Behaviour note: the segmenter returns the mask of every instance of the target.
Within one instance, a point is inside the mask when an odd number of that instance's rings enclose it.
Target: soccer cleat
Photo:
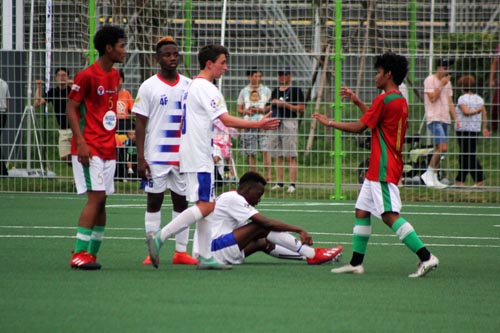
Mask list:
[[[187,252],[181,252],[175,251],[174,255],[172,259],[172,264],[177,265],[194,265],[198,264],[198,260],[189,255]]]
[[[271,188],[271,190],[275,191],[273,190],[278,190],[283,189],[283,186],[277,184],[275,185]]]
[[[295,192],[295,186],[289,186],[287,190],[288,193],[292,193]]]
[[[437,268],[439,264],[439,262],[438,258],[431,254],[431,256],[428,261],[421,262],[418,264],[416,272],[409,275],[410,278],[416,278],[425,276],[428,272]]]
[[[101,265],[100,264],[96,262],[96,257],[93,255],[85,251],[82,251],[77,253],[73,253],[70,263],[70,267],[74,269],[89,270],[97,270],[101,269]]]
[[[214,258],[213,257],[209,258],[205,258],[201,256],[199,256],[197,267],[198,270],[227,270],[232,269],[232,266],[230,265],[220,263]]]
[[[142,264],[145,265],[152,265],[151,257],[148,254],[144,260],[143,260]],[[159,262],[159,257],[158,259],[158,264]]]
[[[159,253],[162,243],[161,245],[161,240],[159,239],[160,233],[161,231],[156,232],[158,233],[150,232],[146,235],[146,240],[151,261],[152,265],[156,268],[160,267],[159,266]]]
[[[364,273],[364,269],[362,265],[354,266],[353,266],[350,264],[346,264],[346,265],[336,268],[332,269],[331,271],[332,273],[341,274],[347,273],[354,274],[362,274]]]
[[[342,246],[336,246],[338,247],[330,248],[315,248],[315,256],[312,258],[307,258],[307,263],[310,265],[319,265],[333,260],[336,261],[341,257],[342,253]]]

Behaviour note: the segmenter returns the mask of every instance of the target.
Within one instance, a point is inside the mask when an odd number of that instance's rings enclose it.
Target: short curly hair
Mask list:
[[[397,54],[390,51],[380,55],[376,56],[374,64],[374,69],[382,68],[384,71],[384,73],[391,72],[395,84],[399,85],[402,83],[408,72],[408,61],[406,57]]]

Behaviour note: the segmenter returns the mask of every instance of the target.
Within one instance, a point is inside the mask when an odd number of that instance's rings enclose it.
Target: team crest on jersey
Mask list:
[[[220,97],[214,97],[210,102],[210,106],[214,109],[215,109],[219,108],[222,104],[222,99],[221,101]]]
[[[110,110],[108,111],[107,111],[102,120],[104,128],[109,131],[113,130],[115,127],[117,122],[117,118],[115,112],[111,110]]]
[[[99,86],[97,89],[97,94],[100,96],[104,95],[105,91],[104,87],[103,86]]]

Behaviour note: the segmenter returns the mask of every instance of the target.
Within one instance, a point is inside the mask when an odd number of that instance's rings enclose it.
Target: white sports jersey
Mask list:
[[[178,79],[175,84],[171,84],[162,79],[157,73],[142,83],[139,89],[132,112],[138,114],[148,117],[145,142],[145,158],[149,165],[179,165],[180,126],[182,115],[181,99],[191,80],[183,75],[178,74]]]
[[[210,222],[212,225],[212,240],[220,236],[230,233],[237,228],[248,223],[248,220],[254,215],[258,213],[258,211],[246,201],[246,199],[235,191],[230,191],[222,194],[216,198],[216,203],[214,212],[210,216]]]
[[[183,119],[180,150],[180,166],[181,172],[206,172],[213,173],[214,169],[214,164],[212,156],[213,150],[213,121],[221,115],[227,112],[227,108],[224,98],[218,89],[212,82],[200,77],[196,77],[188,87],[183,99]]]

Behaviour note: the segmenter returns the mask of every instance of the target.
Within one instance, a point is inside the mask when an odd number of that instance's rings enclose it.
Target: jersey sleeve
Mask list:
[[[382,98],[386,95],[384,94],[380,95],[378,95],[373,101],[370,107],[360,119],[361,122],[370,128],[373,129],[377,126],[377,122],[378,123],[382,113],[384,103]]]
[[[133,106],[132,111],[133,113],[143,115],[141,116],[149,117],[149,112],[150,108],[149,103],[149,93],[148,95],[149,90],[146,84],[142,84],[139,89]]]
[[[231,217],[237,221],[242,222],[246,221],[254,215],[258,213],[258,212],[254,207],[247,203],[245,199],[242,196],[235,193],[230,193],[231,195],[226,196],[227,201],[226,202],[227,212]]]
[[[209,83],[211,85],[207,85],[207,89],[202,89],[204,90],[199,91],[199,97],[202,104],[207,111],[209,116],[212,121],[217,118],[224,113],[228,112],[225,100],[219,90],[213,85]]]
[[[86,96],[90,86],[90,79],[87,74],[86,76],[86,71],[83,71],[75,75],[74,82],[71,88],[70,95],[69,93],[68,98],[80,103],[84,100],[85,96]]]

